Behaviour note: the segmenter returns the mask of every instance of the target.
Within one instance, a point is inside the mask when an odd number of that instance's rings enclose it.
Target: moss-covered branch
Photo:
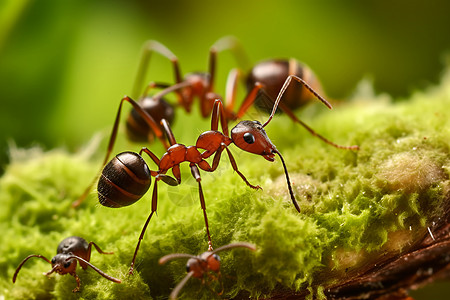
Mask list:
[[[415,95],[410,99],[394,104],[379,97],[360,95],[350,102],[339,105],[332,111],[317,109],[321,113],[309,114],[314,108],[300,114],[306,122],[323,135],[341,144],[358,144],[362,148],[357,152],[336,149],[311,136],[302,128],[294,124],[285,116],[276,116],[267,129],[268,134],[285,158],[302,213],[298,214],[290,202],[281,162],[271,163],[231,146],[240,169],[252,183],[261,185],[264,191],[253,191],[246,186],[224,158],[215,173],[201,173],[213,242],[216,247],[237,241],[248,241],[257,245],[258,250],[254,252],[238,249],[221,253],[223,263],[221,279],[226,297],[277,297],[291,295],[319,298],[339,296],[360,290],[375,296],[377,292],[363,290],[358,283],[373,277],[379,282],[383,279],[369,274],[382,274],[382,269],[408,253],[442,243],[442,251],[448,251],[448,235],[441,233],[448,229],[450,146],[450,79],[445,77],[442,86]],[[161,184],[159,190],[158,215],[151,221],[138,256],[135,276],[126,275],[141,228],[150,211],[150,193],[134,205],[120,209],[111,209],[99,206],[94,192],[77,211],[69,206],[90,182],[97,171],[98,163],[92,163],[82,154],[72,155],[59,150],[42,153],[29,150],[12,161],[0,182],[1,224],[3,241],[0,246],[0,293],[11,299],[22,299],[31,294],[36,298],[135,299],[159,298],[165,296],[185,274],[184,261],[174,261],[160,267],[157,262],[161,256],[174,252],[199,254],[207,249],[206,236],[195,184],[186,166],[183,171],[183,183],[178,187],[167,187]],[[82,283],[81,293],[72,294],[74,279],[69,276],[55,276],[48,280],[42,273],[49,270],[48,264],[38,261],[25,265],[14,287],[10,280],[18,263],[28,254],[41,254],[52,258],[59,242],[72,234],[97,242],[104,250],[116,252],[113,256],[92,255],[91,262],[124,282],[120,285],[109,282],[91,270],[79,272]],[[215,297],[221,288],[216,282],[204,287],[198,280],[191,279],[181,293],[181,297]],[[189,134],[178,133],[177,138],[182,143],[193,145],[198,128],[185,129]],[[129,144],[127,148],[116,147],[117,151],[138,150],[139,146]],[[401,288],[411,287],[411,283],[405,283]],[[258,115],[263,121],[267,116]]]

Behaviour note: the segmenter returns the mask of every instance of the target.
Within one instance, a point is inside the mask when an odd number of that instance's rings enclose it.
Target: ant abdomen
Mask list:
[[[99,201],[103,206],[115,208],[131,205],[140,199],[148,190],[151,184],[151,176],[149,168],[143,159],[139,154],[132,152],[122,152],[114,157],[104,168],[100,177],[97,188]]]
[[[254,100],[257,107],[270,113],[274,102],[278,94],[286,79],[290,75],[294,75],[300,77],[310,85],[316,91],[320,90],[320,84],[316,77],[310,68],[294,59],[274,59],[260,62],[252,68],[247,78],[247,90],[250,91],[254,87],[256,82],[262,83],[264,92],[272,99],[268,101],[261,95]],[[283,96],[283,104],[292,110],[294,110],[307,104],[315,96],[302,85],[292,85],[288,87]]]
[[[146,122],[134,108],[133,108],[128,116],[126,123],[127,134],[129,139],[135,142],[152,142],[155,136],[155,135],[149,126]],[[156,99],[149,97],[144,97],[140,102],[142,109],[146,111],[150,116],[152,116],[156,123],[160,124],[161,119],[165,118],[171,125],[174,118],[174,108],[166,101],[162,98]]]

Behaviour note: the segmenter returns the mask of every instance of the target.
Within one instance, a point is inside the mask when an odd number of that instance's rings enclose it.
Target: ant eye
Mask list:
[[[255,138],[252,133],[246,132],[248,133],[245,133],[243,137],[245,142],[249,143],[247,144],[253,144],[255,142]]]
[[[52,265],[56,263],[56,259],[54,256],[51,261]]]
[[[187,263],[186,268],[187,273],[191,272],[190,271],[190,265],[188,264]]]
[[[215,254],[213,256],[216,261],[220,262],[221,261],[219,255]]]
[[[68,268],[71,264],[70,260],[68,263],[67,261],[64,265],[64,268]]]

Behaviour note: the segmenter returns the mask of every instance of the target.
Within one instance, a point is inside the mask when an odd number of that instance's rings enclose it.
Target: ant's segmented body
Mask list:
[[[233,169],[243,180],[248,186],[254,189],[260,189],[259,186],[252,185],[238,169],[236,162],[228,147],[232,143],[244,151],[262,156],[267,160],[273,162],[276,153],[280,158],[284,169],[289,192],[293,204],[299,213],[300,209],[294,196],[286,166],[282,156],[265,132],[264,127],[270,122],[274,115],[282,96],[289,85],[293,77],[289,76],[286,80],[278,95],[269,119],[263,125],[257,121],[240,121],[228,134],[228,122],[221,99],[216,99],[214,103],[211,120],[211,130],[204,132],[198,137],[195,146],[187,146],[177,143],[168,122],[162,119],[161,124],[167,136],[171,146],[166,151],[160,159],[152,152],[145,147],[139,153],[125,152],[118,155],[106,165],[98,182],[98,191],[100,203],[105,206],[118,207],[129,205],[140,199],[146,192],[150,186],[151,177],[155,178],[152,197],[152,205],[151,212],[145,223],[140,235],[131,264],[130,273],[132,273],[139,246],[148,225],[157,208],[157,184],[160,179],[170,185],[178,185],[181,181],[180,164],[188,161],[192,175],[198,183],[200,201],[204,217],[209,247],[212,251],[212,244],[209,231],[209,227],[199,168],[208,172],[214,172],[219,164],[222,152],[226,151]],[[128,97],[124,97],[119,108],[119,114],[123,101],[129,102],[136,110],[152,127],[156,127],[156,122],[135,101]],[[141,157],[141,153],[146,153],[158,167],[157,171],[150,170]],[[308,86],[302,79],[294,77],[299,83],[303,84],[326,105],[330,107],[329,103]],[[212,165],[205,160],[214,155]],[[165,174],[171,169],[175,178]],[[222,128],[222,132],[218,131],[219,120]],[[205,150],[201,153],[199,149]]]
[[[57,246],[57,254],[53,257],[51,261],[42,255],[30,255],[21,262],[14,273],[12,281],[15,283],[18,273],[27,260],[33,257],[37,257],[46,261],[52,265],[52,270],[43,274],[48,276],[54,272],[63,275],[68,274],[73,275],[77,282],[77,286],[72,292],[78,292],[80,288],[81,283],[76,271],[77,261],[79,262],[81,267],[85,269],[89,266],[105,278],[116,283],[121,283],[120,280],[108,275],[90,263],[91,250],[92,244],[100,254],[114,254],[111,252],[104,252],[93,242],[88,243],[84,238],[73,236],[65,239]]]
[[[192,277],[198,278],[204,280],[205,276],[209,275],[209,273],[213,273],[220,275],[220,257],[216,254],[221,251],[239,247],[243,248],[247,248],[253,251],[256,251],[256,246],[252,244],[244,242],[234,243],[222,246],[212,251],[206,251],[200,255],[196,256],[189,254],[178,253],[170,254],[160,258],[159,263],[164,264],[173,259],[182,258],[188,258],[186,269],[188,273],[177,285],[170,294],[169,299],[173,300],[177,298],[178,294],[188,280]],[[218,279],[215,275],[212,279]]]

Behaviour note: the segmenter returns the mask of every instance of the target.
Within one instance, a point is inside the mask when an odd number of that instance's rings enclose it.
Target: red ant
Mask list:
[[[42,255],[30,255],[27,257],[20,263],[15,272],[12,279],[13,283],[15,283],[19,271],[28,259],[35,257],[41,258],[52,265],[52,270],[43,274],[47,276],[55,272],[61,275],[70,274],[77,280],[77,287],[73,291],[74,293],[79,291],[81,283],[79,278],[75,271],[78,261],[83,269],[85,269],[89,266],[105,278],[116,283],[121,283],[121,280],[115,278],[108,275],[90,263],[91,247],[94,246],[99,253],[104,254],[113,254],[113,252],[104,252],[93,242],[88,243],[84,238],[73,236],[65,239],[57,246],[57,254],[53,257],[51,261]]]
[[[228,132],[228,124],[221,99],[216,99],[214,103],[211,120],[211,130],[204,132],[198,137],[195,146],[187,146],[177,143],[169,125],[165,118],[160,121],[171,145],[160,159],[152,152],[146,148],[142,148],[139,154],[132,152],[124,152],[119,154],[104,167],[97,186],[99,200],[102,205],[110,207],[120,207],[130,205],[140,199],[149,189],[152,177],[156,178],[153,190],[151,212],[146,221],[140,235],[131,264],[130,273],[132,273],[139,246],[150,220],[157,208],[157,184],[160,179],[170,185],[177,185],[181,183],[181,175],[179,165],[183,162],[188,162],[193,176],[198,183],[200,201],[204,217],[209,247],[212,251],[212,246],[199,168],[208,172],[214,172],[218,166],[222,152],[226,150],[234,171],[241,177],[248,186],[254,189],[261,189],[260,187],[250,184],[244,175],[239,171],[235,160],[228,147],[232,142],[243,151],[263,156],[267,160],[273,162],[276,153],[278,154],[283,165],[289,192],[293,204],[299,213],[300,209],[294,196],[286,166],[283,157],[270,140],[264,130],[265,126],[272,120],[282,96],[293,78],[302,84],[327,106],[331,107],[328,102],[319,95],[302,79],[295,76],[289,76],[286,80],[278,95],[269,118],[263,125],[257,121],[240,121],[231,131],[231,138]],[[158,127],[152,117],[136,102],[126,95],[121,101],[119,112],[124,101],[128,101],[151,127]],[[141,156],[144,151],[158,167],[157,171],[150,170]],[[205,160],[214,154],[212,166]],[[175,178],[165,174],[171,169]],[[218,132],[219,118],[223,132]],[[199,149],[206,150],[200,153]]]
[[[184,254],[180,253],[170,254],[163,257],[159,259],[159,264],[164,264],[169,261],[173,259],[180,258],[188,258],[186,268],[188,273],[177,285],[170,294],[169,299],[175,300],[178,294],[183,287],[186,283],[191,277],[199,278],[203,281],[205,276],[212,272],[220,275],[220,257],[216,254],[221,251],[226,250],[233,248],[242,247],[255,251],[256,249],[255,245],[249,243],[242,242],[238,243],[235,243],[222,246],[213,251],[206,251],[200,255],[196,256],[189,254]],[[218,277],[212,276],[213,279],[217,279]]]
[[[174,108],[162,97],[174,91],[178,96],[178,105],[190,113],[195,97],[199,98],[201,116],[206,119],[211,113],[213,105],[215,99],[221,99],[221,97],[213,91],[215,80],[217,53],[228,49],[232,51],[237,61],[243,64],[247,60],[240,44],[235,38],[228,36],[217,40],[210,49],[208,72],[195,72],[187,74],[183,80],[177,57],[167,48],[157,41],[150,40],[145,42],[132,94],[134,98],[138,98],[139,106],[156,121],[150,124],[146,118],[133,107],[128,116],[126,123],[127,134],[130,140],[137,142],[152,142],[156,136],[167,149],[169,147],[163,135],[163,129],[160,125],[161,119],[165,119],[170,125],[174,118]],[[175,84],[150,82],[143,93],[141,94],[144,79],[152,52],[157,52],[172,62],[175,76]],[[106,165],[113,149],[119,127],[122,102],[116,117],[102,166]],[[238,80],[238,72],[235,70],[230,73],[229,80],[229,94],[235,94],[236,81]],[[79,206],[89,193],[92,187],[93,182],[71,206],[75,207]],[[231,108],[226,110],[228,119],[237,119]],[[153,88],[165,88],[155,95],[150,96],[149,91]]]

